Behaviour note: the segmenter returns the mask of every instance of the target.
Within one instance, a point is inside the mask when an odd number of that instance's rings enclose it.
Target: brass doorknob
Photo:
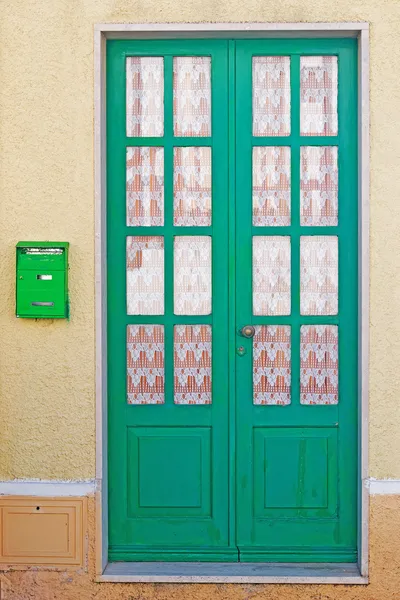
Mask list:
[[[255,333],[255,329],[254,326],[249,325],[241,328],[240,333],[243,337],[250,338],[252,338],[253,337]]]

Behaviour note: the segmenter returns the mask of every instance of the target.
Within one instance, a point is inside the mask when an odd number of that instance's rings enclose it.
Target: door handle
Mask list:
[[[253,337],[255,333],[255,329],[254,326],[250,325],[245,325],[247,326],[243,326],[240,330],[240,335],[246,338],[251,338]]]

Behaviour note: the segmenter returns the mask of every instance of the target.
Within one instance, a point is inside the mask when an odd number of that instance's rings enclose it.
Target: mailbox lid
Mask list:
[[[53,270],[66,270],[68,265],[68,254],[69,242],[19,242],[17,245],[17,269],[20,270]]]

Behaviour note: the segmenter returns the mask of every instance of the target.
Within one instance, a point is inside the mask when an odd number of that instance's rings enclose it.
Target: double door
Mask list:
[[[357,552],[357,139],[356,44],[354,40],[210,40],[109,41],[107,49],[107,190],[109,501],[109,560],[192,561],[354,562]]]

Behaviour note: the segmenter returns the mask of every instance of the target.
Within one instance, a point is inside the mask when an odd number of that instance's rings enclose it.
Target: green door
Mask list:
[[[109,560],[192,561],[355,562],[357,557],[357,133],[357,48],[355,40],[303,40],[217,40],[109,41],[107,49],[107,190],[109,509]]]
[[[356,44],[354,40],[238,41],[236,45],[236,182],[236,282],[237,326],[255,325],[255,337],[241,340],[247,354],[237,359],[237,540],[241,561],[356,561],[357,393],[357,143]],[[262,108],[268,103],[274,118],[265,118]]]
[[[226,221],[228,197],[227,43],[222,41],[113,42],[108,45],[108,132],[108,332],[110,560],[237,560],[237,546],[229,539],[228,516],[229,480],[228,457],[228,322],[226,315],[228,300],[228,258]]]

